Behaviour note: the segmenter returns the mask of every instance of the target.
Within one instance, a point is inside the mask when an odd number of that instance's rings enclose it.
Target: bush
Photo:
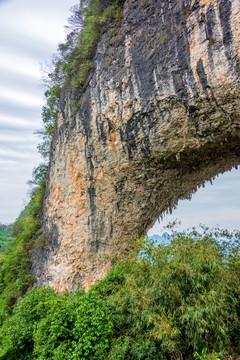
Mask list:
[[[97,360],[105,359],[107,351],[110,345],[110,341],[113,329],[110,313],[106,305],[97,295],[92,293],[86,294],[78,291],[75,295],[70,296],[67,292],[59,295],[50,288],[38,288],[30,291],[14,310],[12,315],[4,324],[0,332],[0,336],[2,347],[0,354],[0,359],[12,360],[19,359],[37,359],[41,360],[56,359],[54,360],[65,359]]]
[[[195,352],[201,353],[205,348],[206,354],[223,353],[240,343],[239,341],[240,327],[239,319],[240,311],[239,299],[240,295],[240,268],[239,245],[230,243],[221,244],[214,239],[214,234],[193,234],[188,235],[183,233],[176,236],[169,245],[156,245],[146,242],[140,255],[123,264],[122,269],[125,279],[117,291],[107,299],[114,315],[115,333],[108,359],[167,359],[176,358],[192,359]],[[239,240],[239,232],[235,234]]]
[[[74,294],[64,293],[59,295],[49,288],[39,288],[29,291],[25,297],[5,320],[0,331],[0,359],[5,360],[27,359],[54,360],[97,359],[101,360],[180,359],[221,359],[229,352],[237,355],[240,344],[240,325],[239,321],[240,309],[240,278],[239,233],[233,234],[237,241],[224,243],[215,240],[216,234],[212,233],[201,235],[194,233],[188,234],[182,233],[175,236],[168,245],[159,245],[140,239],[136,243],[136,248],[131,241],[128,248],[133,250],[125,253],[125,259],[121,256],[110,273],[90,289],[87,294],[79,290]],[[224,236],[230,236],[225,231]]]

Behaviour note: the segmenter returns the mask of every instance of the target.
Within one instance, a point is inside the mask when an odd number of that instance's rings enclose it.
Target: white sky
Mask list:
[[[32,169],[39,164],[41,160],[36,148],[39,140],[32,132],[41,128],[41,110],[43,103],[43,90],[40,85],[42,76],[40,65],[50,61],[52,54],[56,52],[58,43],[62,42],[65,37],[64,27],[67,23],[67,19],[70,15],[69,10],[78,0],[0,0],[0,175],[0,222],[4,223],[13,222],[23,208],[28,190],[27,180],[31,180]],[[163,222],[157,224],[149,231],[149,235],[162,232],[162,227],[169,221],[175,218],[181,219],[183,228],[203,223],[210,226],[218,225],[231,229],[239,227],[240,223],[240,171],[234,170],[217,178],[212,185],[208,184],[205,188],[199,190],[193,197],[191,201],[180,201],[178,208],[173,212],[172,216],[166,216]]]
[[[22,209],[26,201],[28,189],[27,181],[31,179],[32,170],[40,163],[41,159],[36,149],[39,139],[33,132],[41,127],[41,109],[44,102],[43,91],[41,87],[41,65],[50,61],[52,54],[57,52],[57,44],[65,40],[65,32],[64,27],[67,23],[67,18],[72,14],[68,11],[78,0],[0,0],[0,175],[0,222],[4,223],[13,222]]]
[[[193,195],[191,200],[180,200],[178,206],[171,215],[166,215],[163,220],[157,221],[153,227],[149,230],[148,235],[161,234],[165,231],[167,231],[162,228],[175,219],[181,220],[181,226],[178,226],[177,230],[185,230],[190,227],[197,227],[200,223],[210,227],[220,226],[220,228],[231,230],[240,229],[240,170],[233,169],[231,172],[227,172],[222,175],[220,175],[214,180],[212,185],[208,182]]]

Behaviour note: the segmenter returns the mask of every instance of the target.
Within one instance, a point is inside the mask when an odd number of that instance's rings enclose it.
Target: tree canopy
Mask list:
[[[0,359],[5,360],[27,359],[52,360],[62,359],[67,360],[79,359],[84,360],[128,360],[209,359],[229,359],[229,354],[234,359],[239,356],[240,336],[240,275],[239,231],[231,234],[225,231],[205,232],[202,236],[194,231],[190,233],[175,234],[169,244],[157,244],[142,238],[130,242],[131,251],[120,254],[118,258],[111,259],[115,264],[109,274],[102,280],[97,283],[86,293],[81,289],[72,294],[68,293],[58,294],[51,288],[33,288],[3,320],[0,330]],[[222,242],[223,237],[227,240]]]

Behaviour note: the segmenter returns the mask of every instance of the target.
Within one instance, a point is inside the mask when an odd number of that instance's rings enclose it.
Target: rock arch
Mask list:
[[[80,285],[88,288],[95,280],[104,277],[110,266],[108,261],[96,259],[99,254],[112,254],[118,250],[116,241],[125,237],[133,238],[138,234],[145,234],[161,214],[175,206],[179,199],[188,197],[199,186],[219,173],[230,169],[240,163],[240,88],[239,84],[240,44],[240,0],[126,0],[124,10],[124,16],[120,30],[111,37],[106,33],[99,44],[95,59],[95,69],[82,94],[74,94],[71,89],[62,99],[52,151],[42,221],[44,234],[50,237],[48,245],[33,256],[33,272],[40,284],[50,285],[60,291],[66,288],[73,289]],[[79,107],[77,114],[70,104],[78,99]]]

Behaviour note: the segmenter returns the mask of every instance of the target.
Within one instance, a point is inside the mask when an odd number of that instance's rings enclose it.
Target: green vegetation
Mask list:
[[[12,226],[11,224],[9,225],[0,224],[0,254],[5,250],[8,245],[9,245],[13,238],[12,233]]]
[[[20,297],[25,294],[29,287],[33,285],[34,281],[31,275],[31,255],[33,251],[44,243],[44,239],[42,237],[40,227],[40,217],[45,187],[45,181],[46,167],[41,164],[33,173],[34,178],[33,183],[35,185],[31,193],[31,198],[29,203],[22,212],[19,217],[13,225],[12,230],[14,238],[11,242],[9,246],[1,256],[0,261],[0,323],[9,315]]]
[[[56,89],[66,88],[70,83],[76,90],[81,90],[85,83],[89,74],[89,72],[93,67],[93,61],[98,43],[101,35],[105,32],[111,33],[116,31],[116,26],[118,26],[122,16],[122,6],[125,0],[80,0],[79,4],[72,9],[73,13],[69,20],[68,33],[66,43],[59,45],[59,51],[58,55],[54,60],[54,71],[48,75],[51,83],[51,91],[53,91],[55,96],[59,96],[59,92],[56,94]]]
[[[45,79],[45,84],[47,88],[45,92],[46,104],[43,109],[42,115],[44,126],[44,130],[40,132],[43,137],[43,141],[38,148],[43,157],[47,158],[50,150],[51,137],[54,133],[54,127],[59,109],[60,98],[64,96],[65,90],[70,88],[78,94],[76,98],[79,98],[79,94],[82,90],[94,65],[93,62],[99,40],[103,33],[108,33],[109,38],[115,34],[122,18],[122,9],[124,0],[80,0],[79,3],[72,8],[73,15],[69,18],[69,25],[66,27],[68,32],[66,42],[59,45],[58,54],[53,57],[52,64],[52,68]],[[74,112],[78,108],[74,106]]]
[[[89,293],[84,296],[82,292],[77,292],[70,297],[68,293],[60,294],[56,294],[52,288],[37,288],[29,292],[26,298],[22,300],[18,307],[14,310],[13,314],[3,326],[0,331],[3,346],[0,352],[0,359],[62,359],[84,359],[99,360],[104,359],[110,344],[110,340],[113,333],[113,327],[110,312],[104,301],[99,298],[95,293]]]
[[[193,232],[176,234],[169,245],[158,245],[142,239],[136,240],[127,255],[120,255],[111,271],[106,278],[96,284],[86,293],[79,291],[72,295],[68,293],[56,294],[51,288],[39,288],[31,290],[13,311],[12,315],[5,320],[0,331],[0,360],[27,359],[62,359],[66,360],[79,359],[129,360],[172,359],[218,359],[227,358],[228,353],[239,355],[240,339],[240,258],[239,247],[240,235],[237,231],[232,235],[225,232],[212,233],[206,232],[202,235]],[[234,241],[220,242],[215,239],[226,235]]]

